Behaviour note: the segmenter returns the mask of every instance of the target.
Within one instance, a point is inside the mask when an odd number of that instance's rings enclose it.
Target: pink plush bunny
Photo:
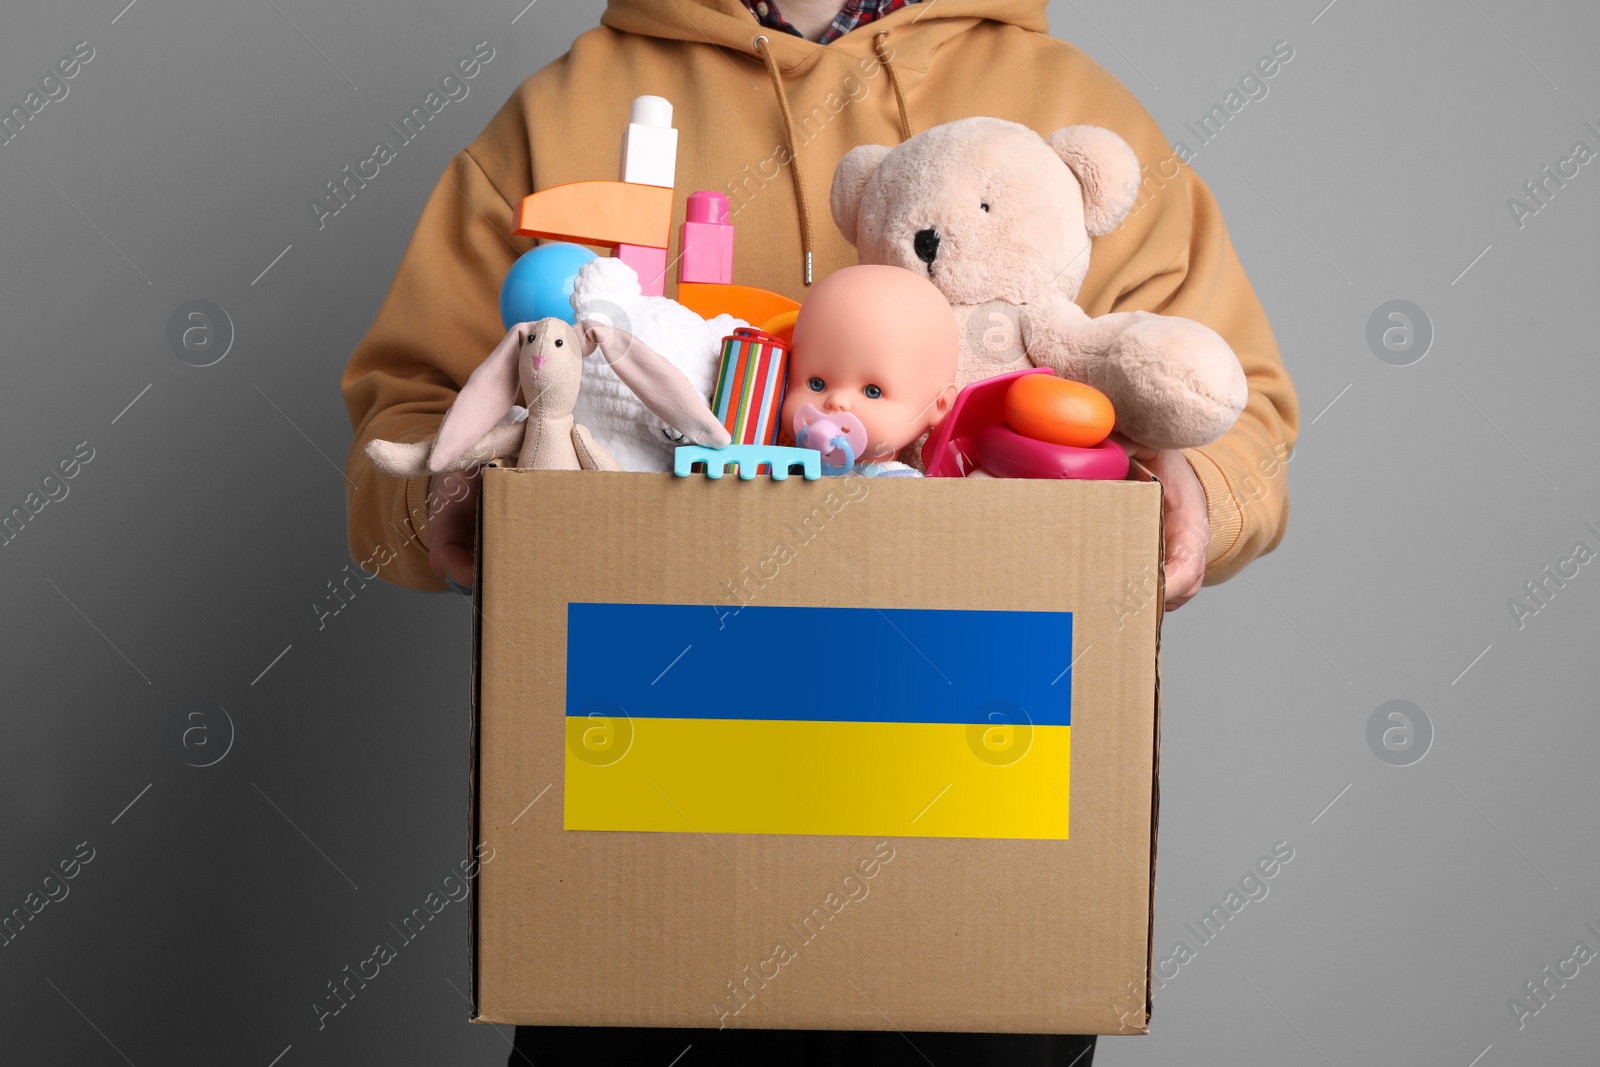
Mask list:
[[[619,377],[652,412],[696,443],[719,449],[731,442],[728,432],[681,372],[657,353],[622,330],[587,322],[575,327],[555,318],[515,325],[485,361],[469,376],[432,442],[402,443],[374,440],[366,447],[367,456],[381,471],[399,477],[417,477],[478,466],[494,458],[516,454],[519,468],[554,470],[620,470],[615,460],[572,416],[582,378],[582,358],[598,349]],[[520,386],[529,414],[523,423],[500,424],[513,407]]]

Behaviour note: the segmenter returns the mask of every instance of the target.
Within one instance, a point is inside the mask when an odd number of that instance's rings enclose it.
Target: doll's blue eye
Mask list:
[[[815,392],[822,392],[826,388],[825,383],[820,377],[811,377],[808,382],[809,388]]]
[[[865,395],[869,398],[877,399],[881,397],[883,392],[880,386],[873,384],[869,384],[863,390]]]

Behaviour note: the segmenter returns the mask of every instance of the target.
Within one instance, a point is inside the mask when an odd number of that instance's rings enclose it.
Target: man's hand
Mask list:
[[[1207,549],[1211,534],[1205,493],[1198,477],[1181,451],[1152,449],[1134,444],[1119,437],[1119,441],[1131,457],[1150,470],[1164,484],[1163,511],[1165,527],[1165,609],[1171,611],[1188,602],[1200,589],[1204,578]]]
[[[471,587],[475,582],[476,514],[480,484],[479,469],[435,475],[430,479],[428,498],[429,518],[428,522],[429,564],[435,575]]]

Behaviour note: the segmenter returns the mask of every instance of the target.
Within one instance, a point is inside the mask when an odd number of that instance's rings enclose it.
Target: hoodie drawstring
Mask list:
[[[915,134],[910,118],[905,94],[897,71],[892,62],[892,52],[887,48],[888,30],[878,32],[874,40],[875,52],[887,71],[896,97],[899,113],[903,140],[908,140]]]
[[[811,286],[813,277],[813,228],[803,174],[798,157],[794,121],[789,101],[783,85],[782,75],[765,35],[758,35],[754,40],[755,47],[764,60],[775,91],[784,125],[801,231],[801,242],[804,260],[804,285]]]
[[[799,162],[796,128],[790,103],[784,87],[782,75],[765,34],[759,34],[754,38],[754,47],[764,61],[772,83],[783,121],[801,233],[801,242],[804,264],[803,281],[808,288],[813,282],[813,260],[814,232],[803,172]],[[909,139],[914,133],[901,81],[892,63],[892,55],[887,47],[888,31],[881,31],[874,39],[875,52],[887,71],[896,96],[903,139]]]

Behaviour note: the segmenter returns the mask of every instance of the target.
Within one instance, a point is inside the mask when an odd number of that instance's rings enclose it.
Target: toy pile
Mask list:
[[[374,440],[366,452],[377,468],[402,478],[469,469],[500,458],[531,469],[737,473],[740,479],[832,476],[1123,479],[1130,465],[1125,447],[1182,448],[1204,445],[1228,430],[1244,406],[1247,387],[1238,360],[1221,336],[1192,320],[1141,312],[1089,316],[1073,302],[1088,270],[1090,238],[1115,230],[1131,209],[1139,163],[1121,137],[1097,127],[1068,127],[1045,139],[1021,125],[987,117],[959,120],[918,134],[896,148],[862,145],[838,163],[831,198],[833,216],[861,262],[820,279],[802,303],[733,281],[734,233],[725,196],[704,190],[689,196],[681,229],[677,300],[664,296],[673,210],[677,139],[669,101],[649,96],[635,100],[623,139],[619,180],[578,182],[534,192],[521,204],[517,233],[546,241],[520,257],[507,274],[499,298],[506,336],[463,386],[434,440],[409,444]],[[582,245],[611,248],[602,258]]]

